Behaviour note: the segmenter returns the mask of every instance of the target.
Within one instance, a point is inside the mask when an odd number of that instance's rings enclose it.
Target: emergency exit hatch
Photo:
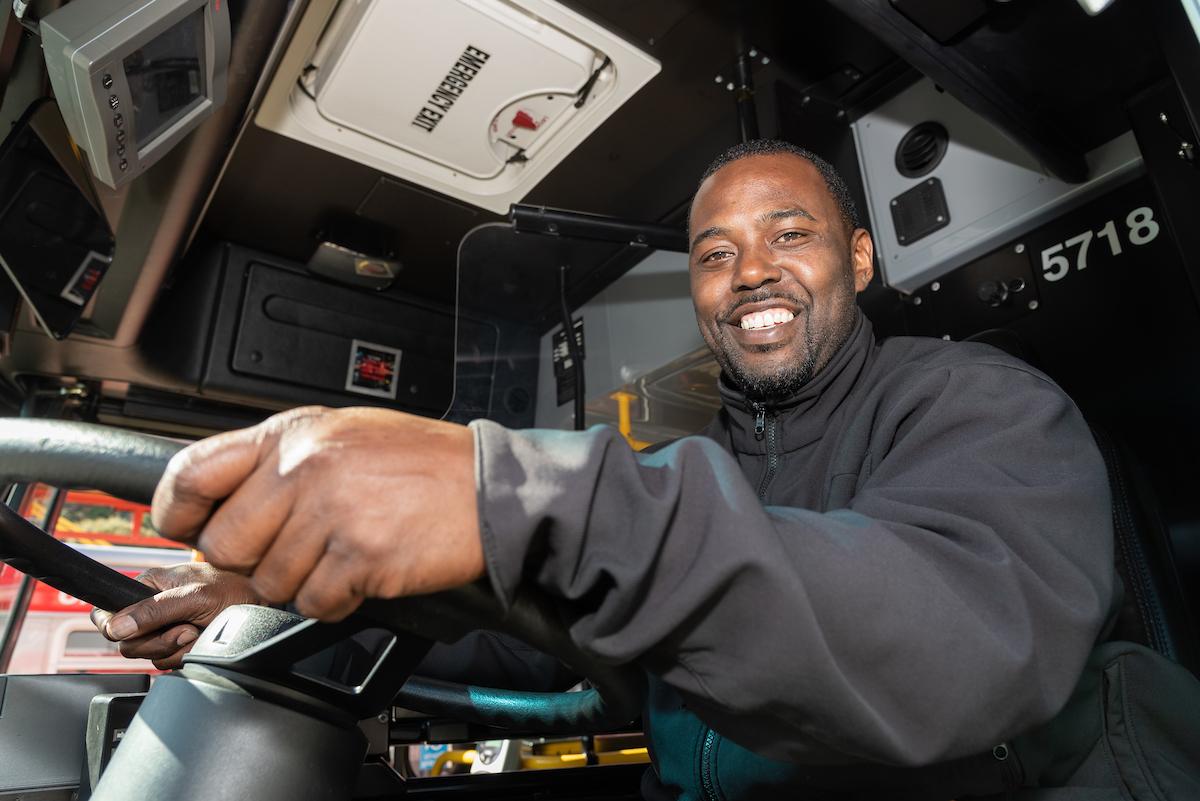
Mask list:
[[[319,0],[310,6],[256,120],[264,127],[497,213],[505,212],[659,71],[659,63],[611,32],[551,0]]]

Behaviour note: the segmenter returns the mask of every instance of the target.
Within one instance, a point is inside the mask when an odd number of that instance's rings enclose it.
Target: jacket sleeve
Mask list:
[[[651,455],[635,454],[615,431],[599,426],[586,432],[510,431],[490,422],[473,422],[477,445],[477,488],[487,569],[497,594],[507,602],[521,581],[532,581],[565,601],[571,635],[582,648],[613,662],[636,661],[678,690],[691,708],[720,733],[765,756],[810,764],[861,760],[917,766],[983,751],[1053,716],[1068,698],[1107,615],[1114,590],[1109,491],[1104,466],[1088,429],[1072,402],[1046,378],[1022,369],[992,364],[930,369],[878,414],[868,474],[847,507],[819,513],[802,508],[764,507],[730,455],[706,438],[688,437]]]

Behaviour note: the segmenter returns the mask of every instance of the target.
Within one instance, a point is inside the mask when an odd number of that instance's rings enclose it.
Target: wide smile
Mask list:
[[[730,326],[735,340],[746,345],[758,345],[779,342],[789,337],[795,329],[794,321],[798,313],[788,304],[777,302],[751,304],[741,309],[726,321],[726,325]]]

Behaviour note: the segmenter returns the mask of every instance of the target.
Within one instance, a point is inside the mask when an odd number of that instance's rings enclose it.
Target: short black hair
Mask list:
[[[857,206],[844,179],[831,164],[811,151],[782,140],[764,139],[757,139],[732,146],[716,157],[705,170],[700,180],[700,185],[716,172],[731,163],[748,157],[787,154],[799,157],[811,163],[822,177],[828,190],[840,209],[843,220],[850,231],[863,227]]]

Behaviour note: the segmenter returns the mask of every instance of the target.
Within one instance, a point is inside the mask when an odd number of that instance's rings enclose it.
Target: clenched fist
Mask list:
[[[156,491],[152,508],[153,523],[165,537],[194,544],[215,567],[248,575],[253,592],[269,603],[294,602],[299,613],[331,622],[347,616],[366,598],[389,598],[437,591],[469,583],[485,573],[475,492],[474,438],[467,427],[387,410],[367,408],[333,409],[306,407],[279,414],[254,427],[218,435],[189,446],[173,458]]]

